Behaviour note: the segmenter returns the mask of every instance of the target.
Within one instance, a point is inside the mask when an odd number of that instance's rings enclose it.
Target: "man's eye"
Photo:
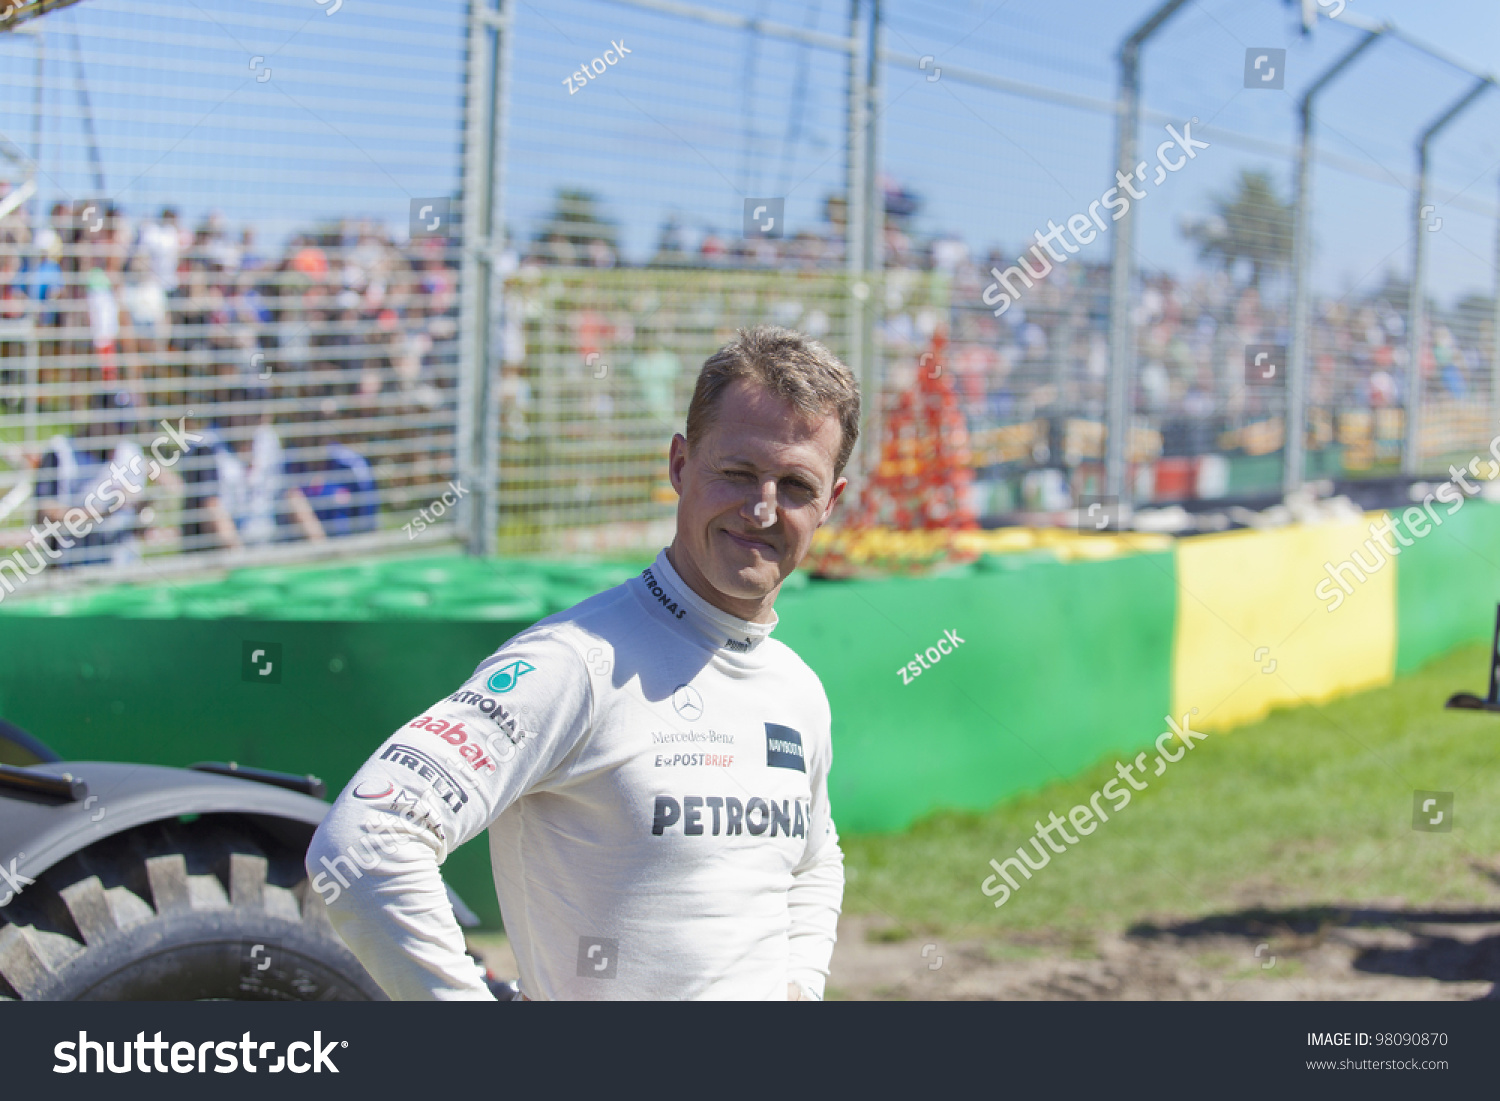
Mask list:
[[[755,476],[750,472],[746,471],[735,470],[725,472],[726,476],[732,479],[742,480],[745,479],[754,479]]]

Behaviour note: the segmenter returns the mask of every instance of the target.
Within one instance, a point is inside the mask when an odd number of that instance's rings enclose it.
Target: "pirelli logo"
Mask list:
[[[806,772],[801,734],[792,728],[772,723],[765,723],[767,742],[767,767],[793,769]]]
[[[435,795],[452,810],[458,812],[468,801],[468,796],[455,777],[435,759],[423,751],[408,745],[392,743],[380,755],[380,759],[398,764],[427,781]]]

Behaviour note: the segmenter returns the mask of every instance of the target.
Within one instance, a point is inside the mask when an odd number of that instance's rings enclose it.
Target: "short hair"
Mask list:
[[[835,479],[842,474],[859,437],[861,402],[858,383],[852,371],[823,344],[798,332],[769,324],[738,330],[736,337],[708,358],[699,372],[687,416],[685,435],[690,447],[698,441],[711,423],[725,389],[739,378],[757,383],[808,419],[831,413],[837,417],[841,430],[841,442],[835,465]]]

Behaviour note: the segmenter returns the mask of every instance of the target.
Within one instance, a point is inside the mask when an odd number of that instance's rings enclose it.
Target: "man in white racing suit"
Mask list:
[[[842,898],[844,868],[826,792],[831,753],[829,705],[818,677],[785,645],[772,638],[775,598],[848,484],[842,473],[859,433],[859,393],[852,373],[819,343],[787,330],[765,326],[744,331],[703,364],[682,433],[672,438],[668,469],[679,498],[675,539],[642,574],[519,633],[483,662],[468,681],[395,732],[351,780],[314,836],[305,864],[339,934],[386,992],[396,999],[486,999],[492,996],[465,948],[438,870],[449,853],[487,828],[502,916],[518,962],[520,992],[529,999],[822,999]]]

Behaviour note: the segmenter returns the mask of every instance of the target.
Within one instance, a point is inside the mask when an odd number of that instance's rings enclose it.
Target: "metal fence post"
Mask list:
[[[1129,208],[1115,225],[1111,264],[1109,319],[1110,339],[1110,371],[1108,388],[1105,463],[1105,494],[1120,500],[1125,499],[1126,441],[1132,418],[1131,401],[1134,351],[1130,301],[1133,270],[1135,212]],[[1127,37],[1119,50],[1120,84],[1117,106],[1117,180],[1134,172],[1140,109],[1139,53],[1144,44],[1187,0],[1167,0]]]
[[[503,6],[491,7],[490,0],[471,0],[468,14],[467,75],[464,136],[463,205],[460,230],[462,292],[460,302],[460,373],[456,433],[456,466],[469,488],[460,522],[466,553],[480,556],[493,548],[496,532],[486,530],[492,509],[498,462],[486,467],[491,399],[491,321],[493,262],[491,230],[494,211],[497,120],[495,92],[499,76],[499,44],[503,31]]]
[[[869,295],[866,272],[867,198],[865,181],[866,159],[866,133],[865,40],[861,35],[860,0],[849,0],[848,106],[847,110],[846,153],[845,253],[848,303],[848,343],[850,364],[860,381],[864,417],[867,423],[875,397],[867,388],[868,375],[865,344],[865,319]],[[856,473],[862,478],[867,474],[863,458],[865,447],[863,442],[852,459]],[[858,294],[860,287],[866,290],[863,300]]]
[[[1401,466],[1403,474],[1417,474],[1420,463],[1420,422],[1422,410],[1424,380],[1421,369],[1421,358],[1426,339],[1425,281],[1427,262],[1427,217],[1429,150],[1432,140],[1476,99],[1492,82],[1483,77],[1462,97],[1456,101],[1421,134],[1416,146],[1417,184],[1413,207],[1414,249],[1407,326],[1408,367],[1405,434]]]
[[[1290,346],[1287,365],[1283,489],[1286,494],[1302,487],[1305,474],[1305,445],[1310,279],[1311,147],[1315,100],[1318,94],[1387,30],[1382,26],[1367,31],[1362,39],[1319,75],[1302,96],[1299,109],[1299,138],[1293,236],[1293,287]]]
[[[1500,217],[1496,219],[1496,274],[1492,318],[1492,348],[1490,393],[1491,415],[1491,428],[1496,436],[1500,436]]]
[[[497,262],[506,248],[505,205],[506,166],[504,146],[509,104],[509,81],[514,10],[513,0],[497,0],[496,38],[490,102],[489,158],[491,179],[488,197],[490,208],[486,224],[487,270],[491,308],[481,375],[484,417],[480,428],[478,487],[482,494],[477,503],[483,506],[478,544],[482,555],[498,553],[500,452],[500,378],[504,360],[504,329],[508,304],[504,289],[505,270],[497,270]]]
[[[864,457],[860,473],[866,481],[874,474],[880,458],[880,433],[883,420],[880,399],[884,375],[881,353],[876,340],[877,320],[883,308],[883,253],[885,217],[884,196],[880,179],[881,50],[883,13],[881,0],[870,0],[865,90],[866,94],[864,156],[864,244],[862,249],[865,275],[862,281],[867,289],[859,316],[863,357],[860,377],[862,398],[865,403],[863,438],[860,449]]]

